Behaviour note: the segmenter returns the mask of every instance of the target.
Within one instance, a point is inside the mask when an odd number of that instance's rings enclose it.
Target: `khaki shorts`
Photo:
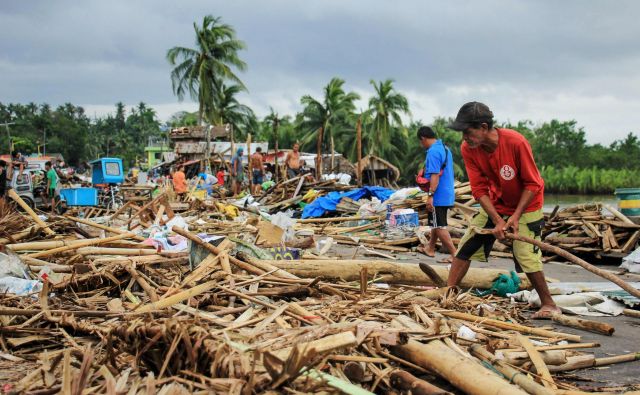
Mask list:
[[[473,219],[470,227],[460,241],[456,255],[457,258],[465,260],[475,260],[486,262],[495,240],[494,236],[490,234],[486,235],[476,233],[473,228],[493,229],[495,226],[484,210],[480,208],[480,211]],[[539,248],[528,243],[517,241],[513,241],[513,253],[514,261],[522,268],[525,273],[530,273],[542,271],[543,265],[541,260],[542,254]],[[540,240],[542,228],[544,227],[544,219],[542,210],[538,210],[533,212],[523,213],[519,221],[518,231],[521,235]],[[509,216],[502,216],[506,220]]]

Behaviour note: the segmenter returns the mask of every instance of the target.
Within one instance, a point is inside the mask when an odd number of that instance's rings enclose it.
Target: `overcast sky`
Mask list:
[[[0,7],[0,102],[45,102],[55,105],[68,102],[84,106],[90,115],[110,113],[118,100],[132,106],[140,100],[153,105],[162,121],[178,110],[196,111],[197,106],[189,101],[179,103],[172,93],[166,52],[171,46],[194,46],[193,21],[200,23],[206,13],[222,17],[248,46],[240,55],[250,66],[241,76],[251,92],[242,99],[262,117],[272,107],[281,114],[299,112],[302,94],[320,96],[322,87],[335,75],[346,80],[346,88],[360,93],[365,100],[358,104],[363,108],[372,90],[368,80],[394,78],[396,88],[409,98],[414,119],[428,123],[437,115],[454,116],[462,103],[473,100],[486,102],[500,121],[529,119],[535,122],[575,119],[586,130],[588,141],[607,144],[632,132],[640,135],[640,46],[639,1],[487,1],[359,0],[221,1],[153,0],[67,1],[1,1]]]

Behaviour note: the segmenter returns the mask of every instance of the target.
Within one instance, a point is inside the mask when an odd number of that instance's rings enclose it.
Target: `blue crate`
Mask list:
[[[98,193],[97,189],[93,188],[67,188],[65,189],[61,189],[60,194],[65,201],[68,206],[98,206]]]

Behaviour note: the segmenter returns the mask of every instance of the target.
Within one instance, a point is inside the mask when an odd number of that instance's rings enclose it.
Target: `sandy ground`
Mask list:
[[[615,327],[615,333],[611,337],[561,326],[548,320],[530,320],[535,326],[553,326],[564,332],[577,334],[582,336],[583,342],[598,342],[602,347],[585,350],[596,353],[596,357],[606,357],[631,353],[640,353],[640,319],[621,316],[615,317],[584,317],[593,320],[607,322]],[[574,382],[577,378],[584,379],[579,383],[586,387],[631,387],[637,385],[640,390],[640,361],[636,361],[594,368],[578,370],[575,374],[568,372]],[[565,282],[602,282],[607,281],[578,266],[557,262],[550,262],[545,265],[545,274],[549,277]],[[394,255],[400,262],[426,262],[430,264],[442,266],[447,266],[435,262],[440,259],[445,258],[445,254],[437,253],[435,258],[430,258],[420,253],[401,253],[392,254],[388,251],[379,251],[387,254]],[[482,267],[509,270],[513,270],[513,260],[504,258],[491,258],[488,263],[472,262],[472,267]],[[339,246],[330,252],[351,260],[355,249],[345,246]],[[638,277],[621,276],[627,281],[639,281]],[[618,267],[612,264],[600,267],[609,270],[614,270]],[[363,257],[360,253],[356,259],[385,259],[377,257]]]

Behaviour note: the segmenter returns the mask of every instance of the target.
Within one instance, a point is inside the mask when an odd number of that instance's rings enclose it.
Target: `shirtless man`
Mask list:
[[[295,143],[293,146],[293,150],[288,153],[285,159],[285,163],[287,167],[287,175],[289,179],[296,177],[300,172],[300,161],[299,144]]]
[[[264,165],[263,160],[262,151],[261,147],[257,147],[255,151],[251,156],[249,166],[252,177],[252,186],[253,190],[250,192],[255,196],[260,195],[261,191],[261,186],[263,181],[264,171]]]

